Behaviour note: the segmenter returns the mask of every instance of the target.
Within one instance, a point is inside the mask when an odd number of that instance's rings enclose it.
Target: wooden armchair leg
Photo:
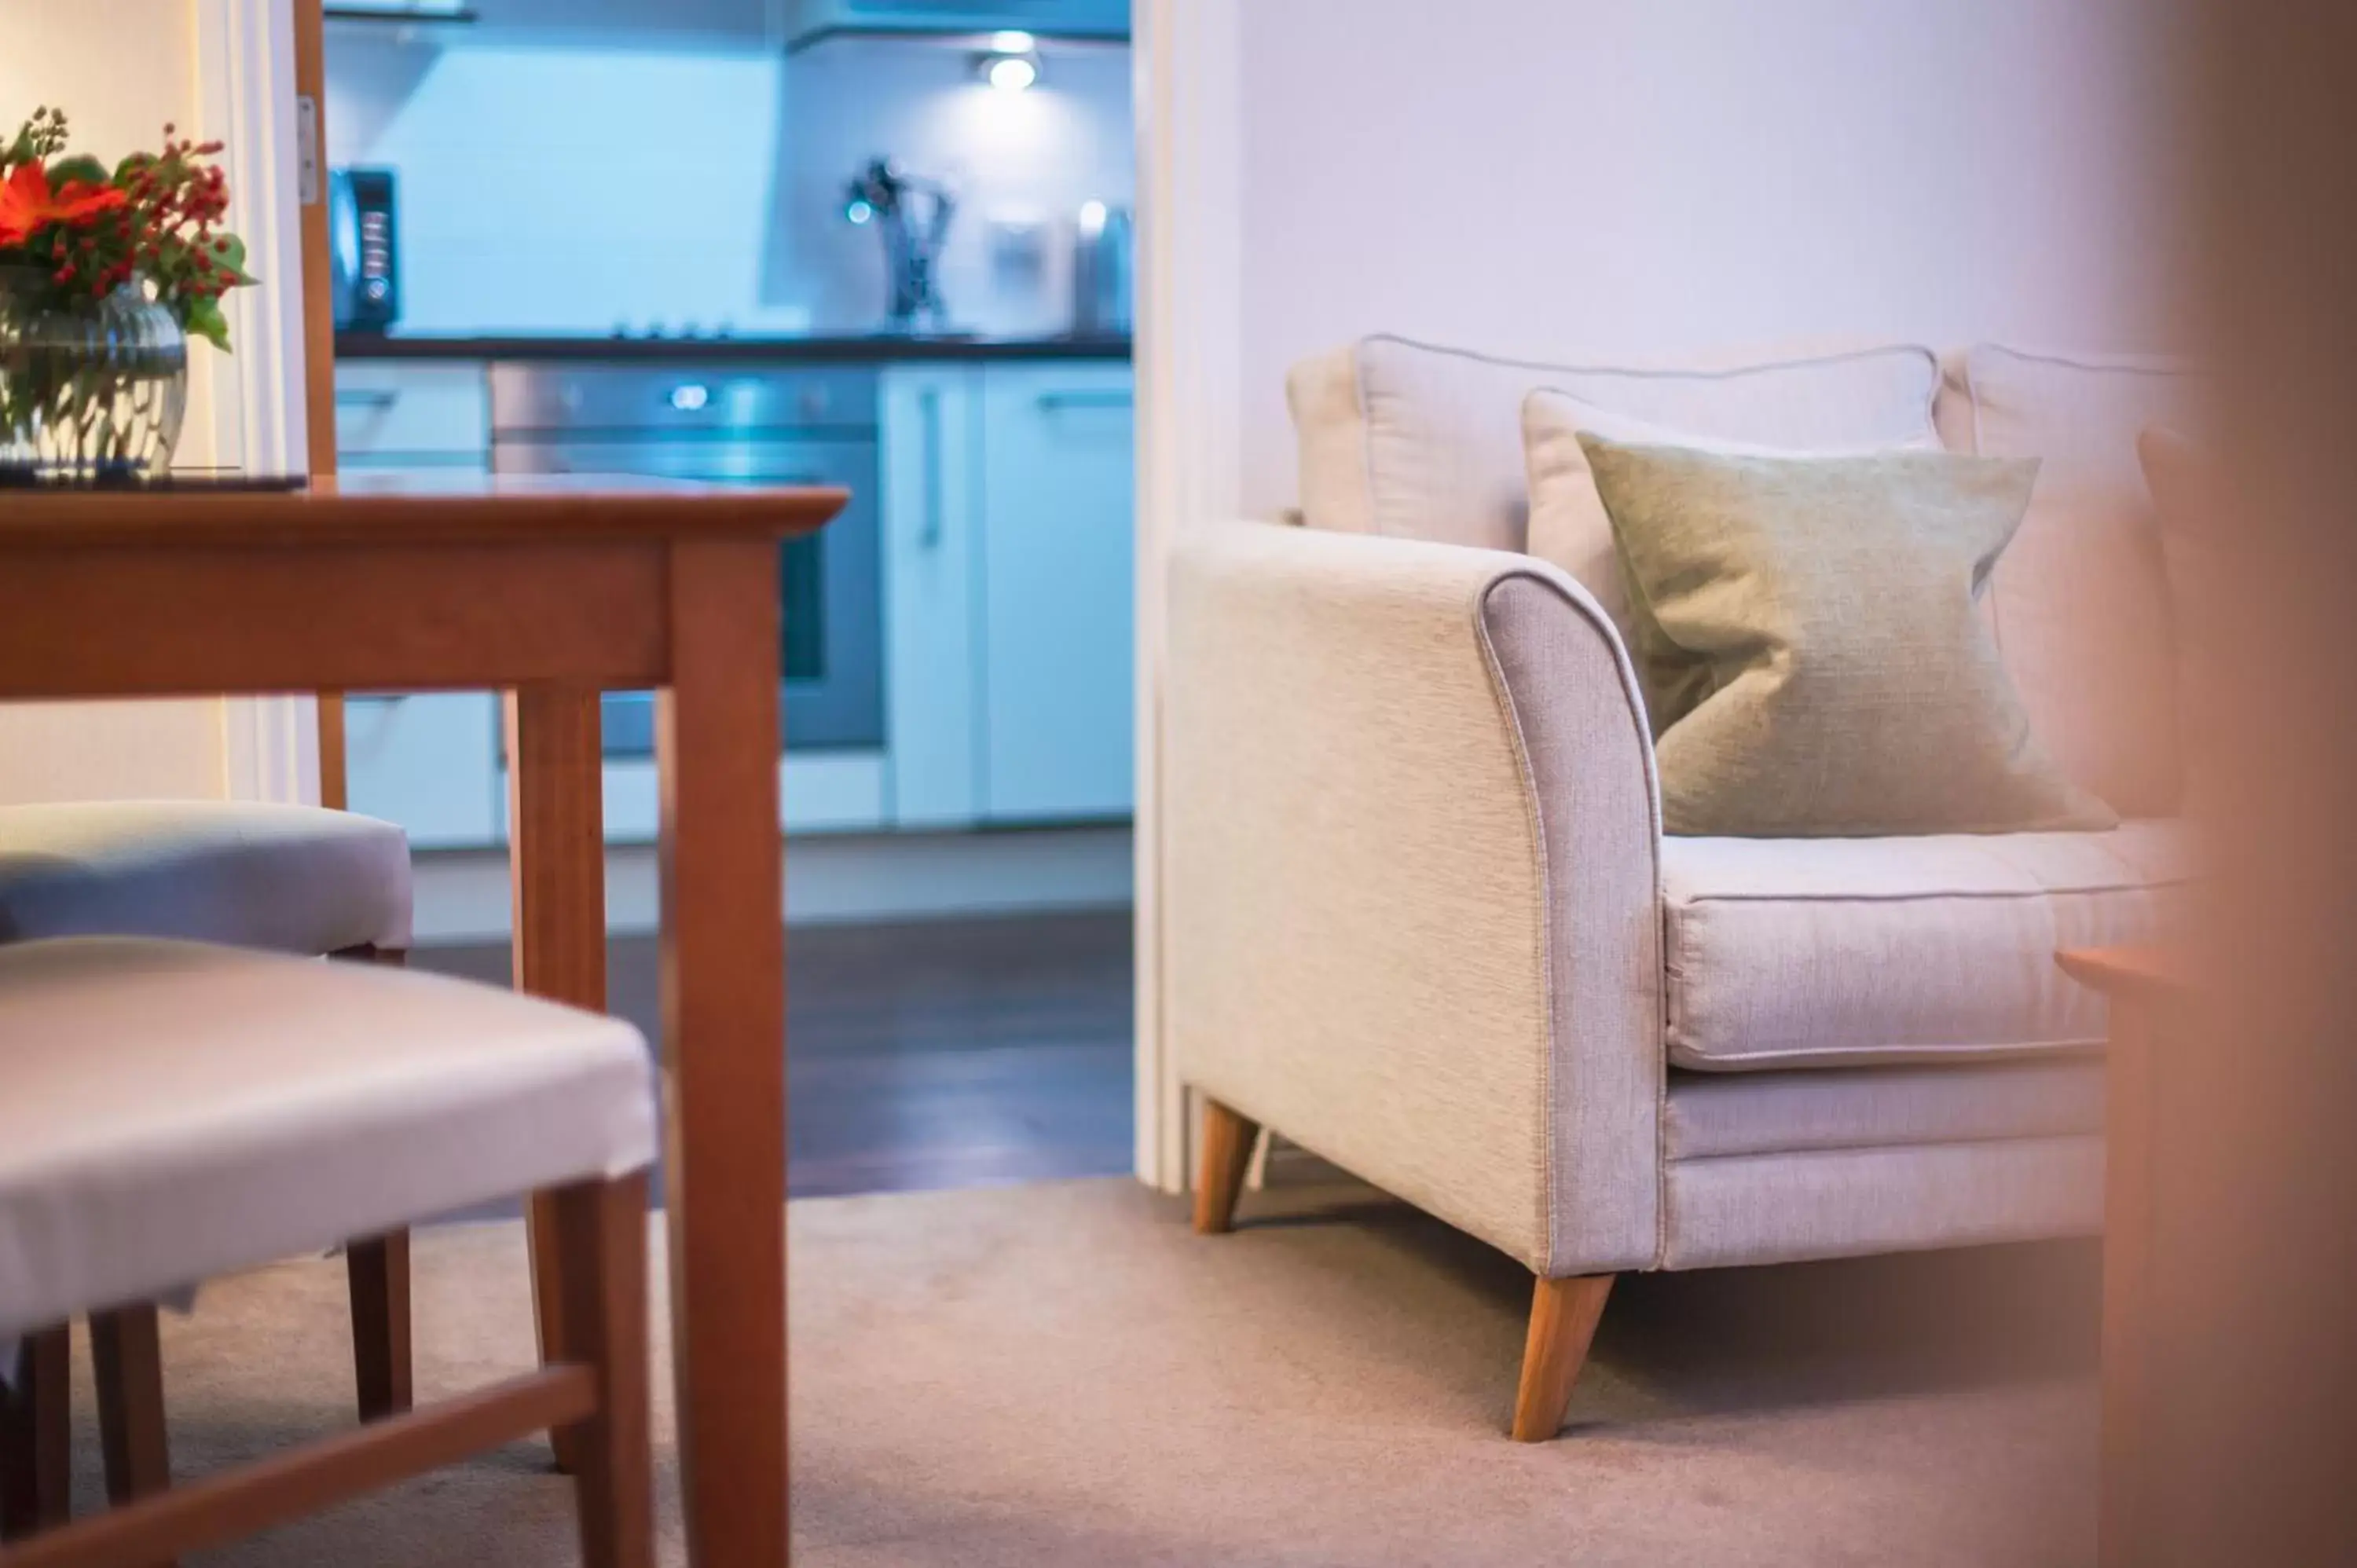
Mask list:
[[[654,1552],[649,1390],[649,1342],[646,1272],[648,1185],[644,1172],[614,1181],[576,1184],[548,1196],[557,1231],[564,1312],[573,1359],[589,1365],[597,1378],[597,1400],[595,1414],[563,1430],[576,1456],[576,1495],[585,1568],[651,1568]]]
[[[1193,1214],[1193,1230],[1200,1235],[1224,1234],[1232,1229],[1234,1211],[1261,1127],[1219,1101],[1205,1097],[1202,1102],[1201,1149]]]
[[[410,1232],[405,1228],[376,1238],[350,1242],[346,1251],[359,1419],[370,1423],[413,1409]]]
[[[91,1315],[90,1327],[107,1495],[113,1504],[120,1506],[168,1491],[171,1482],[165,1412],[157,1310],[151,1303]]]
[[[19,1381],[13,1389],[0,1388],[0,1540],[14,1540],[66,1523],[70,1515],[70,1330],[61,1326],[23,1337]]]
[[[1516,1442],[1549,1442],[1559,1431],[1615,1276],[1609,1274],[1536,1280],[1512,1432]]]

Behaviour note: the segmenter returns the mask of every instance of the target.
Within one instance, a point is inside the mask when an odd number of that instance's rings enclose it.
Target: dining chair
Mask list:
[[[0,948],[0,1339],[90,1315],[100,1372],[110,1509],[78,1520],[48,1518],[0,1546],[4,1568],[98,1568],[207,1550],[540,1431],[565,1432],[577,1447],[576,1498],[585,1562],[594,1568],[647,1568],[653,1552],[647,1376],[647,1174],[656,1149],[651,1065],[644,1039],[628,1023],[469,982],[378,966],[338,965],[210,944],[114,937],[42,940]],[[533,1191],[552,1197],[568,1329],[562,1357],[503,1383],[418,1408],[178,1487],[171,1483],[155,1301],[193,1283],[473,1205]],[[22,1484],[27,1433],[0,1425],[0,1476]]]
[[[412,877],[406,835],[396,825],[356,813],[289,805],[205,800],[135,800],[0,805],[0,943],[91,935],[176,938],[398,966],[405,961],[412,931]],[[411,1407],[411,1324],[407,1233],[399,1230],[347,1240],[357,1402],[364,1420],[397,1413]],[[0,1391],[0,1422],[53,1434],[39,1451],[56,1453],[69,1417],[71,1373],[66,1328],[59,1324],[27,1337],[18,1387]],[[65,1479],[43,1466],[22,1477],[20,1496],[0,1487],[0,1526],[57,1507]],[[102,1396],[115,1391],[105,1365],[111,1348],[101,1336],[91,1342]]]

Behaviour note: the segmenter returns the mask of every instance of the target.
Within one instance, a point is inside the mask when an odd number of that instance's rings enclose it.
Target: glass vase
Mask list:
[[[186,413],[188,338],[170,310],[149,297],[142,285],[130,284],[95,303],[60,301],[46,274],[35,269],[0,268],[0,482],[67,483],[135,482],[167,472]]]

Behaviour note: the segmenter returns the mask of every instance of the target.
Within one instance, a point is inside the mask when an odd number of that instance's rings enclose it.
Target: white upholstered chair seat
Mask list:
[[[150,1299],[208,1276],[378,1232],[457,1207],[649,1165],[656,1150],[650,1061],[643,1038],[627,1023],[495,989],[424,973],[150,939],[85,938],[0,946],[0,1338],[88,1311]]]
[[[355,813],[265,803],[167,800],[0,806],[0,942],[105,933],[178,938],[308,954],[366,947],[406,949],[411,937],[412,886],[406,837],[398,826]]]
[[[1674,1065],[1706,1071],[1939,1062],[2092,1050],[2106,1034],[2101,1000],[2063,976],[2052,961],[2057,950],[2150,940],[2160,931],[2172,895],[2188,873],[2183,828],[2175,821],[2140,821],[2104,832],[1793,840],[1665,838],[1662,849],[1667,1047]]]

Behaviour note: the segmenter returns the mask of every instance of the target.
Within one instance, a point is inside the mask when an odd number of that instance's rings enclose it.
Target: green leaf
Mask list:
[[[259,281],[245,270],[248,252],[244,242],[235,234],[223,233],[215,237],[224,243],[224,247],[213,252],[213,259],[230,269],[233,275],[233,286],[251,286]]]
[[[203,338],[223,352],[230,352],[229,322],[218,301],[210,298],[198,298],[188,302],[185,312],[185,328],[190,335]]]
[[[47,173],[53,189],[73,180],[101,186],[109,183],[111,177],[105,166],[95,157],[84,154],[58,159],[48,166]]]

